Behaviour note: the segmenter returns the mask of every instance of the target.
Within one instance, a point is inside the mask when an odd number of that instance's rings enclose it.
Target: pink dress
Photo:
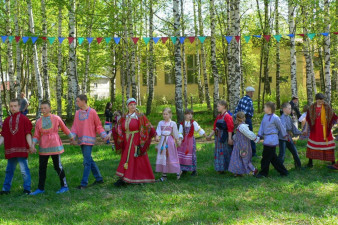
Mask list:
[[[103,128],[99,117],[96,111],[90,107],[86,110],[77,110],[75,116],[72,128],[71,127],[71,132],[74,136],[78,138],[78,144],[81,145],[94,145],[96,141],[96,133],[100,134],[101,138],[106,138],[107,134]]]
[[[179,138],[176,122],[172,121],[166,122],[161,120],[158,125],[156,130],[157,136],[161,137],[159,144],[158,143],[157,148],[158,154],[157,152],[156,168],[156,172],[169,173],[180,173],[180,165],[178,156],[177,149],[174,138],[177,139]]]
[[[70,138],[74,137],[70,132],[70,131],[66,126],[59,116],[51,114],[48,116],[44,116],[38,119],[35,126],[35,131],[33,139],[34,144],[39,143],[39,155],[56,155],[60,154],[64,152],[64,148],[61,140],[58,134],[59,128]]]

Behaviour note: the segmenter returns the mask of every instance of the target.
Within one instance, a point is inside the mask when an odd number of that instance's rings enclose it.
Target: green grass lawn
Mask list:
[[[198,177],[187,175],[177,181],[175,175],[169,176],[168,182],[142,185],[131,185],[120,189],[113,187],[113,183],[116,179],[115,174],[120,156],[111,151],[110,145],[96,146],[93,151],[93,157],[100,169],[105,181],[103,185],[80,190],[74,188],[80,184],[83,169],[82,158],[79,147],[65,146],[66,150],[62,156],[62,160],[70,188],[70,192],[60,195],[55,193],[59,188],[59,181],[50,160],[48,168],[45,194],[38,196],[22,196],[22,180],[18,166],[15,174],[11,194],[6,196],[0,196],[0,224],[131,224],[209,224],[213,223],[220,224],[338,224],[338,172],[326,168],[327,163],[315,161],[314,168],[295,171],[291,154],[287,151],[286,158],[286,166],[290,171],[290,176],[283,178],[279,177],[277,172],[271,169],[269,178],[263,179],[257,179],[251,176],[236,178],[229,174],[220,175],[215,173],[213,166],[213,144],[198,144]],[[28,159],[32,177],[32,189],[36,190],[38,179],[38,155],[33,155]],[[6,163],[2,148],[0,158],[0,183],[4,180]],[[305,155],[305,142],[298,141],[297,145],[303,165],[307,162]],[[154,169],[156,157],[154,146],[151,146],[149,155]],[[259,157],[254,159],[254,165],[259,168]],[[258,144],[258,151],[261,155],[262,145]],[[95,180],[91,174],[90,183]]]

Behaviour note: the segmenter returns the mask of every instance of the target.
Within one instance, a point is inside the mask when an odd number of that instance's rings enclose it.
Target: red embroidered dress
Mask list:
[[[32,124],[29,119],[25,116],[18,112],[6,118],[4,121],[2,129],[1,134],[4,138],[5,156],[6,159],[10,159],[16,157],[20,157],[27,158],[28,156],[29,146],[26,140],[26,135],[31,133],[32,128]]]

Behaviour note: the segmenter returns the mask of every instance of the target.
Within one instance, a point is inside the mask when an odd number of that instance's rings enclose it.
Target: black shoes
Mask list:
[[[28,195],[32,192],[28,190],[24,190],[23,193],[23,194]]]
[[[93,182],[92,186],[102,184],[105,182],[103,180],[97,181],[98,180],[94,181],[94,184]]]
[[[261,174],[257,174],[255,177],[259,179],[265,178],[267,177]]]
[[[118,180],[114,183],[115,188],[116,187],[121,187],[126,185],[126,184],[122,179],[120,179]]]
[[[82,190],[88,188],[85,186],[80,185],[76,187],[77,189]]]
[[[0,191],[0,195],[6,195],[10,194],[10,191]]]
[[[192,176],[197,176],[198,174],[196,170],[192,172],[191,175]]]

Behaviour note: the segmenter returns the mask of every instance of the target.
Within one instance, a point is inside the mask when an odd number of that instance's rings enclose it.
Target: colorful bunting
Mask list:
[[[244,36],[244,38],[247,44],[250,40],[252,38],[250,37],[252,36]]]
[[[156,45],[160,39],[160,37],[153,37],[153,40]]]
[[[88,37],[86,38],[89,44],[91,44],[94,38],[90,37]]]
[[[314,33],[308,33],[307,35],[311,41],[315,36],[317,34]]]
[[[70,45],[74,40],[76,38],[72,37],[68,37],[68,41]]]
[[[240,38],[241,36],[235,36],[235,40],[236,40],[238,44],[240,40]]]
[[[133,37],[132,39],[135,45],[136,43],[137,45],[137,43],[139,39],[138,37]]]
[[[303,34],[302,34],[296,34],[302,37],[306,36]]]
[[[264,38],[268,43],[271,37],[271,35],[263,35]]]
[[[328,36],[330,34],[328,33],[319,33],[324,36]]]
[[[261,38],[261,35],[252,35],[252,36],[257,38]]]
[[[280,40],[282,36],[283,35],[273,35],[273,37],[277,40],[275,41],[280,42]]]
[[[203,44],[206,39],[206,36],[200,36],[198,37],[201,43]]]
[[[56,38],[54,37],[48,37],[48,39],[51,45],[52,43],[53,45],[53,41],[54,42]]]
[[[295,34],[287,34],[287,36],[289,36],[291,38],[295,37]]]
[[[143,37],[143,39],[146,45],[148,44],[151,39],[150,37]]]
[[[22,37],[23,43],[27,43],[27,42],[29,39],[29,37]]]
[[[169,38],[170,37],[161,37],[162,43],[165,44],[166,42]]]
[[[338,35],[338,32],[332,32],[337,35]]]
[[[17,43],[20,41],[21,37],[19,36],[15,36],[15,39]]]
[[[103,38],[104,37],[97,37],[96,39],[98,44],[100,44],[102,42]]]
[[[12,42],[14,38],[14,36],[9,36],[8,38],[10,43],[11,42]]]
[[[184,43],[186,37],[180,37],[179,40],[181,44],[185,44]]]
[[[193,41],[194,43],[195,37],[188,37],[189,40],[192,45]]]
[[[60,44],[62,43],[65,38],[63,37],[58,37],[58,40]]]
[[[79,45],[81,45],[83,43],[84,39],[83,37],[78,37],[77,40]]]
[[[175,44],[176,44],[177,37],[170,37],[174,45]]]
[[[47,39],[47,37],[41,37],[45,42]]]
[[[8,36],[1,36],[1,38],[3,42],[4,44]]]
[[[106,42],[106,44],[109,44],[110,40],[111,42],[111,37],[106,37],[104,38]]]
[[[113,38],[116,44],[119,44],[121,38],[117,37],[115,37]]]
[[[234,36],[225,36],[226,39],[228,43],[230,43],[233,37]]]
[[[35,44],[38,39],[38,37],[31,37],[32,43]]]

